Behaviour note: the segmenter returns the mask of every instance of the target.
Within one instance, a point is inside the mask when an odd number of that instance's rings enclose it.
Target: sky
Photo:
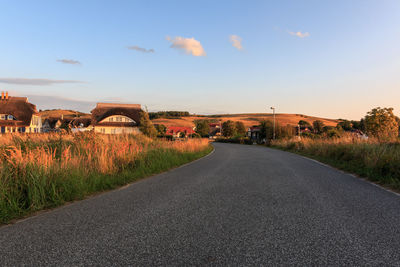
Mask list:
[[[55,108],[77,109],[87,112],[91,110],[96,102],[138,103],[152,111],[161,110],[183,110],[199,114],[238,113],[267,113],[273,105],[278,113],[304,114],[331,118],[359,119],[374,107],[394,107],[396,115],[400,115],[400,2],[396,0],[276,1],[222,1],[171,1],[167,0],[125,1],[76,0],[60,1],[28,1],[0,0],[0,91],[9,91],[11,95],[26,96],[40,109]]]

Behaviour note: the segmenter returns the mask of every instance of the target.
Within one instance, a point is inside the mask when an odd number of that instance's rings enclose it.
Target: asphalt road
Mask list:
[[[308,266],[383,265],[400,266],[400,197],[357,178],[293,154],[256,146],[224,144],[215,144],[216,151],[207,157],[185,166],[141,181],[119,190],[113,191],[36,216],[9,226],[0,227],[0,266],[33,266],[50,265],[57,266],[96,265],[111,266],[132,265],[136,266],[217,265],[243,266],[248,265],[291,265]]]

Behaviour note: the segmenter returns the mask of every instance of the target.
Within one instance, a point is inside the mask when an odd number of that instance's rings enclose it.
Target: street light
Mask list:
[[[275,107],[273,107],[269,108],[273,110],[273,138],[275,141]]]

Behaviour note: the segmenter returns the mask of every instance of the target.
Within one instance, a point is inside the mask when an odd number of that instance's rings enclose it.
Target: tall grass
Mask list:
[[[396,190],[400,190],[400,143],[398,140],[390,142],[380,142],[376,139],[371,138],[367,140],[362,140],[350,135],[341,138],[319,139],[303,138],[300,140],[296,139],[278,140],[272,142],[272,146],[278,148],[301,154],[318,160],[324,162],[341,169],[347,171],[366,177],[372,181]]]
[[[188,141],[174,142],[150,139],[142,135],[98,135],[90,133],[75,135],[61,135],[57,134],[39,135],[6,135],[0,136],[0,223],[4,223],[32,212],[60,205],[68,201],[80,199],[95,192],[111,189],[133,181],[136,179],[157,173],[193,160],[206,154],[211,150],[207,140],[197,139],[189,139]]]

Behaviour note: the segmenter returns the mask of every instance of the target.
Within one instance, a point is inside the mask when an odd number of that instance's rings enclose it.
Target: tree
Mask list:
[[[347,120],[342,120],[337,124],[338,128],[339,128],[339,127],[345,131],[351,131],[353,128],[353,126],[351,122]]]
[[[299,124],[301,128],[307,128],[305,127],[311,128],[311,124],[308,122],[304,120],[301,120],[297,123]]]
[[[161,124],[155,124],[155,127],[157,131],[159,136],[164,136],[166,133],[166,129],[167,129],[165,125]]]
[[[266,140],[272,139],[273,135],[273,124],[272,122],[268,120],[269,121],[261,121],[260,126],[260,138],[263,139],[268,139]]]
[[[197,120],[195,121],[196,129],[196,133],[203,137],[207,137],[208,136],[210,132],[210,128],[208,120]]]
[[[225,121],[222,125],[222,132],[225,137],[231,137],[235,135],[236,134],[236,130],[235,123],[233,121],[229,120],[227,121]]]
[[[239,121],[238,120],[235,124],[236,132],[236,134],[241,136],[245,136],[247,131],[246,130],[245,126],[244,126],[243,122]]]
[[[151,138],[155,138],[157,135],[157,131],[150,119],[148,113],[144,111],[141,112],[140,124],[139,128],[142,133],[147,136]]]
[[[323,132],[323,130],[324,126],[325,126],[323,122],[319,120],[317,120],[313,122],[313,124],[314,132],[319,134]]]
[[[399,131],[399,126],[398,119],[393,113],[393,108],[383,108],[377,107],[368,112],[364,119],[365,129],[368,135],[376,137],[381,140],[388,139],[393,139],[398,137]]]

